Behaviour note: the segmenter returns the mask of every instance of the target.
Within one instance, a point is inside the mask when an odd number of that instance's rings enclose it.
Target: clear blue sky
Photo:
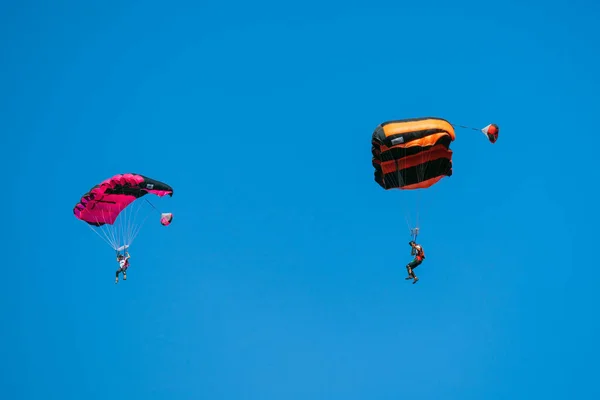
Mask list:
[[[0,122],[4,195],[1,202],[5,222],[0,300],[0,398],[14,400],[218,399],[222,400],[581,399],[600,398],[597,382],[600,331],[598,320],[597,200],[598,24],[600,5],[593,1],[332,2],[201,2],[61,1],[23,1],[0,5]],[[433,115],[479,127],[495,121],[503,130],[495,146],[475,131],[457,131],[453,175],[422,195],[420,238],[428,253],[416,286],[406,282],[404,265],[410,260],[405,214],[415,207],[410,193],[385,192],[374,182],[370,150],[371,132],[383,120]],[[128,281],[114,285],[114,252],[71,213],[74,203],[96,182],[129,170],[171,183],[176,196],[159,204],[176,217],[168,229],[152,220],[134,243]]]

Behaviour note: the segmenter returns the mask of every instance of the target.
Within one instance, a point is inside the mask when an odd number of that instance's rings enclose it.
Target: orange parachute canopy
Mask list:
[[[446,120],[434,117],[419,118],[388,121],[377,126],[372,136],[372,163],[375,170],[375,181],[386,190],[394,188],[406,190],[429,188],[446,176],[452,176],[452,152],[450,145],[456,138],[453,126]]]

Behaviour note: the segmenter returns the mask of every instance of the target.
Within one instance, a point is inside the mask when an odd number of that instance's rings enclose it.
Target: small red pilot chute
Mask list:
[[[499,129],[498,125],[494,124],[490,124],[480,130],[488,137],[489,140],[492,144],[496,142],[498,138],[499,134]]]

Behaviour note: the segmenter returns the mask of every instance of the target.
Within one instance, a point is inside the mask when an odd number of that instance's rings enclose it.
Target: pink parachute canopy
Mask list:
[[[115,221],[121,211],[134,201],[148,194],[152,194],[162,197],[167,195],[173,196],[173,188],[164,183],[138,174],[130,173],[116,175],[93,187],[90,191],[83,195],[79,203],[76,204],[73,210],[75,217],[91,225],[100,226],[107,224],[112,225]]]

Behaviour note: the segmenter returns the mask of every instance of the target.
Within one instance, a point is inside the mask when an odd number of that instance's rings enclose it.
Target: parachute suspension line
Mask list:
[[[399,160],[395,158],[396,170],[396,177],[397,183],[399,187],[403,186],[405,180],[403,177],[399,167]],[[409,216],[410,216],[410,212],[409,211],[405,211],[405,219],[410,233],[411,229],[410,219]]]
[[[130,208],[129,212],[124,215],[126,218],[127,223],[124,229],[124,234],[125,238],[124,242],[124,246],[130,247],[139,234],[143,226],[149,215],[149,212],[143,214],[146,214],[141,222],[138,223],[138,216],[144,205],[144,203],[140,201],[136,201]],[[155,210],[156,208],[146,199],[144,199],[147,203],[151,205]],[[125,209],[126,212],[129,209]]]
[[[137,221],[137,216],[141,208],[140,202],[134,202],[135,206],[132,206],[124,209],[124,215],[126,224],[122,224],[122,229],[124,238],[123,245],[126,246],[131,246],[133,239],[133,233],[135,226],[135,221]]]
[[[476,131],[481,131],[481,129],[471,127],[462,125],[455,124],[451,124],[451,126],[466,129],[470,129]]]
[[[405,217],[407,225],[407,227],[410,234],[411,232],[411,236],[412,234],[413,228],[412,228],[410,223],[409,220],[408,216]]]
[[[409,207],[405,213],[405,222],[406,220],[408,230],[411,236],[416,238],[414,232],[418,232],[419,228],[418,227],[418,200],[417,203],[416,224],[414,229],[411,221]],[[406,181],[405,177],[402,173],[400,167],[400,161],[397,159],[395,159],[396,168],[396,172],[395,177],[397,181],[398,186],[402,187]],[[419,180],[422,180],[421,176],[424,176],[424,172],[422,173],[418,173]],[[420,194],[419,190],[417,195],[419,199]],[[421,171],[418,169],[421,167],[417,167],[417,171]],[[422,160],[423,158],[422,154],[421,156]]]
[[[144,200],[155,210],[160,213],[160,211],[145,197],[144,196]]]
[[[399,167],[399,160],[395,158],[396,174],[395,173],[397,182],[393,182],[398,184],[398,188],[399,187],[403,186],[405,180],[404,179],[402,175],[401,171]],[[408,211],[405,211],[405,218],[410,227],[409,220],[409,215]]]
[[[415,209],[416,207],[415,218],[415,223],[414,228],[410,228],[411,235],[415,241],[419,230],[419,215],[421,199],[422,194],[420,190],[416,190],[416,202]],[[419,182],[423,182],[425,180],[425,176],[427,168],[428,156],[426,152],[420,152],[420,164],[416,167],[417,171],[417,177]]]
[[[126,245],[130,246],[132,244],[134,237],[134,232],[136,228],[136,223],[138,214],[142,207],[143,206],[139,203],[141,202],[135,202],[137,203],[133,217],[129,220],[129,222],[127,230],[127,241]],[[131,214],[134,211],[130,211]]]
[[[131,207],[126,207],[122,212],[119,218],[123,219],[119,224],[119,229],[122,240],[123,247],[130,245],[130,235],[131,227],[133,222]]]
[[[119,246],[115,240],[114,236],[110,230],[106,226],[106,218],[104,217],[104,213],[102,213],[103,218],[101,222],[97,217],[95,219],[97,224],[103,223],[104,225],[95,228],[88,224],[87,224],[90,229],[102,239],[111,247],[115,249]]]
[[[99,228],[108,239],[110,241],[111,245],[114,249],[118,247],[118,243],[114,234],[114,231],[110,229],[107,225],[106,217],[104,211],[102,211],[101,214],[102,219],[101,221],[103,225]],[[96,218],[96,222],[100,222],[98,218]]]
[[[471,130],[475,131],[482,132],[482,129],[478,128],[476,128],[468,126],[461,125],[455,124],[451,124],[451,126],[464,129]],[[485,136],[485,133],[484,134]]]
[[[141,223],[137,223],[139,212],[142,210],[144,203],[137,201],[129,207],[125,208],[120,214],[117,219],[112,225],[108,224],[107,217],[105,210],[101,212],[100,217],[95,217],[96,223],[103,225],[95,227],[88,224],[89,228],[112,248],[115,250],[129,247],[138,235],[149,215],[149,213],[144,217]],[[155,209],[156,209],[148,200],[147,202]]]
[[[419,228],[419,212],[420,200],[421,194],[419,190],[417,194],[416,207],[415,226],[414,230],[415,229],[418,230]]]
[[[394,160],[395,164],[395,171],[396,171],[394,175],[395,182],[392,182],[393,185],[397,184],[399,188],[400,187],[401,187],[404,180],[403,179],[400,171],[398,158]],[[406,213],[405,217],[408,225],[408,213]]]
[[[140,223],[137,224],[139,212],[142,210],[144,202],[137,201],[130,207],[123,209],[123,215],[124,221],[121,225],[122,229],[121,230],[123,238],[123,245],[129,247],[137,237],[149,216],[149,213],[144,213],[145,215]],[[145,196],[143,201],[146,203],[156,211],[160,213],[160,212]]]
[[[124,248],[129,245],[130,231],[132,223],[132,220],[130,207],[126,207],[122,212],[120,216],[123,220],[119,225],[119,230],[121,233],[123,246]]]
[[[107,235],[102,235],[97,231],[100,229],[97,229],[93,228],[90,224],[86,224],[90,229],[90,230],[96,234],[110,246],[113,248],[115,247],[106,236]],[[101,229],[99,230],[104,233]]]
[[[125,237],[124,226],[126,226],[128,210],[126,207],[119,215],[115,221],[113,226],[113,230],[117,238],[117,242],[118,248],[127,244],[125,242],[126,238]]]

